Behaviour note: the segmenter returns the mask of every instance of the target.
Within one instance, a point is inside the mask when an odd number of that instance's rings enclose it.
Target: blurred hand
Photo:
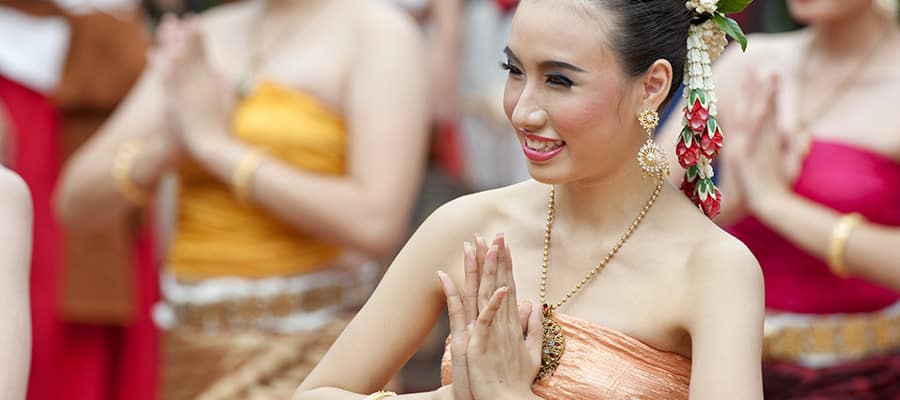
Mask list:
[[[158,62],[167,96],[166,102],[168,119],[172,126],[172,130],[187,150],[192,153],[212,140],[227,139],[229,130],[228,121],[234,105],[235,91],[229,87],[217,72],[210,66],[202,32],[197,18],[190,16],[180,19],[168,14],[163,20],[159,28],[159,47],[154,62]]]
[[[762,207],[772,204],[777,198],[790,192],[791,176],[797,174],[799,163],[795,162],[797,158],[789,152],[786,144],[787,134],[776,124],[776,101],[781,79],[776,75],[770,75],[763,78],[751,77],[747,92],[747,106],[740,125],[741,131],[731,137],[730,149],[734,155],[728,166],[736,169],[740,188],[750,210],[758,214]]]

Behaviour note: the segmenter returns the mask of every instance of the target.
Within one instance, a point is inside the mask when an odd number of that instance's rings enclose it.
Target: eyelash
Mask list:
[[[569,88],[575,84],[570,79],[562,75],[556,73],[547,75],[546,83],[551,85],[560,87]],[[515,66],[508,62],[500,62],[500,67],[511,75],[516,76],[520,76],[524,73]]]
[[[515,75],[517,76],[522,75],[522,71],[508,62],[500,62],[500,67],[511,75]]]
[[[547,77],[547,83],[553,85],[562,87],[569,88],[573,86],[573,82],[568,78],[564,76],[557,74],[549,74]]]

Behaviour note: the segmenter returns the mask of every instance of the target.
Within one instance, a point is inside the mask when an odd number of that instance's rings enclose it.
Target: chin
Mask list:
[[[528,172],[532,179],[543,184],[554,185],[565,183],[572,180],[570,175],[562,165],[546,164],[539,164],[528,161],[527,166]]]
[[[840,20],[856,14],[866,8],[871,7],[871,0],[788,0],[787,4],[791,15],[796,21],[805,24],[813,24]]]

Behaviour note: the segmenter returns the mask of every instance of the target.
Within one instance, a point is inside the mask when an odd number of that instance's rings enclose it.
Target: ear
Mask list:
[[[671,86],[673,73],[671,64],[667,60],[659,59],[654,62],[648,69],[641,80],[640,84],[641,98],[641,110],[652,109],[656,111],[666,98]]]

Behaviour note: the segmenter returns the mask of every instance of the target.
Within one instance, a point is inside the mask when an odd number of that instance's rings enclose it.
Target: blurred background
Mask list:
[[[128,399],[155,399],[161,396],[163,338],[154,306],[161,300],[160,275],[164,269],[166,233],[176,229],[166,216],[176,212],[175,194],[164,190],[154,211],[136,212],[102,229],[68,229],[59,219],[54,198],[60,177],[71,156],[94,135],[125,98],[143,72],[163,14],[205,13],[228,2],[212,0],[0,0],[0,154],[3,164],[21,174],[31,188],[35,206],[35,239],[31,283],[34,342],[28,400],[70,399],[99,400]],[[499,105],[505,74],[498,67],[516,0],[409,0],[394,2],[415,18],[431,45],[433,64],[423,60],[421,67],[430,70],[431,97],[441,99],[431,112],[427,167],[405,230],[410,233],[429,213],[447,201],[464,194],[510,184],[527,178],[524,161]],[[439,386],[439,363],[446,334],[446,322],[441,322],[423,348],[415,355],[396,382],[405,391],[427,390]],[[784,0],[757,0],[736,18],[747,33],[791,31],[801,26],[791,18]],[[381,271],[391,258],[388,254],[377,262]]]

